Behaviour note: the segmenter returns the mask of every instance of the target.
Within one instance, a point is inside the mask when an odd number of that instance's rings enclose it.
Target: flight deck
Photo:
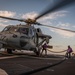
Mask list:
[[[35,73],[35,70],[48,66],[55,64],[65,59],[63,58],[65,57],[58,55],[54,55],[40,56],[41,57],[35,56],[33,53],[29,54],[31,53],[26,54],[28,53],[23,54],[25,53],[21,54],[23,53],[8,54],[4,53],[0,53],[0,75],[27,75],[29,71],[30,73],[32,70],[32,73],[28,75],[42,75],[40,74],[47,75],[57,75],[55,74],[60,75],[75,75],[75,71],[74,73],[75,69],[75,58],[73,58],[67,59],[60,64],[58,64],[49,68],[41,70],[42,71],[36,71]]]

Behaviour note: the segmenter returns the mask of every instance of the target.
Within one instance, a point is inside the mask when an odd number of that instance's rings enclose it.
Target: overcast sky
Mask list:
[[[28,18],[33,18],[38,15],[39,15],[39,13],[43,11],[48,5],[52,5],[55,4],[54,0],[0,0],[0,16],[4,16],[16,18],[22,19],[21,18],[25,19]],[[72,5],[67,8],[64,8],[58,11],[53,12],[39,19],[38,18],[38,22],[42,23],[42,24],[54,26],[67,29],[74,30],[75,30],[75,5]],[[43,33],[47,34],[52,36],[52,38],[50,42],[50,44],[54,46],[54,49],[52,50],[64,50],[66,49],[68,45],[72,45],[71,46],[75,52],[75,33],[65,31],[59,30],[54,29],[45,27],[39,27],[42,29]],[[21,22],[12,21],[4,19],[0,19],[0,31],[7,25],[11,24],[15,25],[21,23]],[[24,24],[23,22],[22,24]]]

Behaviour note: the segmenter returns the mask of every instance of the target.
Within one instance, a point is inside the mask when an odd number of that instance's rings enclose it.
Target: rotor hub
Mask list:
[[[36,22],[36,20],[34,19],[28,19],[24,22],[31,24],[35,24]]]

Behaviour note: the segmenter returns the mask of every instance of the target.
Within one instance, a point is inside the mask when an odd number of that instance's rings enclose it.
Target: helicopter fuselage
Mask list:
[[[33,39],[32,36],[23,33],[21,31],[17,31],[17,29],[22,28],[22,27],[20,27],[16,29],[16,28],[14,29],[14,27],[13,27],[13,30],[10,30],[10,29],[8,30],[5,29],[2,32],[0,32],[0,41],[2,41],[2,43],[1,42],[3,48],[10,48],[10,49],[24,49],[24,50],[31,50],[32,48],[35,48],[36,46],[33,40],[32,40]],[[11,27],[11,29],[12,29],[12,27],[11,26],[8,26],[7,28]],[[27,29],[26,27],[23,27],[23,30],[24,30],[24,28],[26,28]],[[14,31],[15,30],[15,31]],[[29,36],[30,36],[30,37]]]
[[[53,37],[46,35],[42,34],[42,32],[40,28],[36,28],[38,29],[34,28],[34,26],[32,26],[26,25],[28,26],[24,25],[19,25],[15,26],[11,25],[13,26],[10,25],[8,26],[7,26],[3,29],[4,30],[0,32],[0,48],[4,48],[12,50],[18,49],[16,50],[26,50],[35,51],[38,47],[39,49],[40,44],[41,46],[44,41],[45,41],[49,42],[49,38],[50,39]]]

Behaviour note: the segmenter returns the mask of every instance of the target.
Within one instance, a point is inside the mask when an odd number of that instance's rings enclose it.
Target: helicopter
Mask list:
[[[38,53],[38,49],[40,45],[43,45],[41,44],[45,41],[49,42],[49,39],[53,38],[51,36],[42,34],[42,32],[40,28],[35,29],[37,28],[33,28],[35,27],[28,24],[26,25],[20,25],[22,24],[19,25],[15,25],[17,26],[11,25],[7,26],[1,31],[0,36],[0,48],[3,48],[1,47],[6,48],[7,48],[7,52],[9,53],[13,53],[11,52],[16,49],[21,50],[27,50],[34,51],[37,55]]]
[[[33,19],[27,18],[29,19],[19,19],[13,18],[2,16],[0,16],[0,18],[11,20],[17,21],[24,22],[27,24],[25,25],[20,24],[18,25],[9,25],[4,28],[0,33],[0,49],[3,48],[7,49],[7,53],[11,54],[12,52],[13,51],[17,49],[20,50],[28,50],[32,51],[38,55],[40,54],[40,49],[41,51],[40,47],[40,45],[41,47],[44,42],[46,42],[48,44],[49,43],[51,38],[52,38],[52,36],[44,34],[43,34],[41,29],[39,28],[35,28],[34,25],[44,26],[57,29],[68,31],[73,32],[75,32],[75,31],[70,30],[66,29],[64,29],[52,26],[46,25],[40,24],[42,23],[37,22],[37,20],[45,15],[47,15],[47,14],[63,7],[74,2],[75,2],[75,0],[62,0],[60,1],[53,6],[53,7],[48,9],[48,10],[45,11],[40,13],[38,16]],[[53,48],[53,46],[48,46],[49,48]]]

